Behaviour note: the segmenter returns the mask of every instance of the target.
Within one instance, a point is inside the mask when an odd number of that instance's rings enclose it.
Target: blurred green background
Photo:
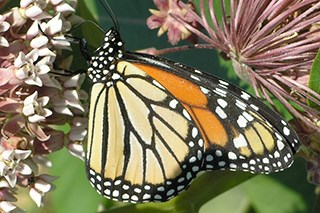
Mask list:
[[[296,213],[311,212],[315,202],[314,186],[307,182],[304,161],[299,158],[292,167],[283,172],[266,176],[262,175],[253,176],[239,172],[211,172],[195,181],[185,195],[184,191],[176,200],[168,204],[130,205],[112,202],[99,196],[91,186],[85,176],[84,163],[73,157],[64,149],[50,156],[54,166],[47,173],[60,177],[55,182],[56,190],[48,194],[45,199],[45,207],[37,208],[33,203],[27,204],[29,212],[38,213],[93,213],[100,209],[105,209],[104,212],[193,212],[197,207],[192,206],[192,200],[202,199],[205,204],[200,207],[200,213],[271,213]],[[148,9],[155,8],[153,1],[137,0],[108,1],[118,20],[122,37],[126,44],[127,50],[138,50],[151,47],[161,48],[170,47],[166,36],[156,37],[157,30],[150,31],[146,25],[146,20],[150,15]],[[251,88],[246,84],[239,81],[232,70],[231,63],[223,61],[217,52],[210,50],[192,50],[164,56],[199,69],[204,70],[239,85],[250,92]],[[84,1],[80,0],[79,15],[96,21],[106,30],[113,25],[98,0]],[[84,36],[95,46],[103,39],[103,32],[99,31],[94,25],[85,24],[83,31]],[[78,56],[75,60],[85,60]],[[203,197],[207,196],[208,192],[212,192],[209,197]],[[88,11],[93,15],[91,19]],[[180,205],[177,209],[175,203]]]

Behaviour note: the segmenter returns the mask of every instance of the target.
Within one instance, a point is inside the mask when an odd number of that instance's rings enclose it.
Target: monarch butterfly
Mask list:
[[[93,84],[91,92],[88,127],[88,136],[86,156],[86,167],[88,179],[100,194],[112,200],[134,203],[164,201],[169,200],[187,187],[200,171],[213,170],[239,170],[254,173],[267,173],[280,171],[290,166],[293,162],[293,155],[299,147],[298,137],[292,128],[275,112],[270,109],[257,99],[237,87],[218,78],[187,66],[156,56],[126,51],[117,29],[111,28],[106,34],[103,42],[90,59],[87,73]]]

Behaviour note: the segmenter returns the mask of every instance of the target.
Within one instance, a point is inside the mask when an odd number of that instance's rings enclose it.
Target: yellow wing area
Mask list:
[[[91,182],[103,196],[117,200],[126,200],[135,201],[138,197],[138,201],[143,200],[143,195],[139,195],[138,191],[148,191],[145,197],[152,200],[166,200],[178,193],[185,188],[201,169],[203,150],[202,138],[196,125],[190,117],[191,116],[177,100],[153,78],[139,68],[127,62],[121,61],[116,68],[122,78],[112,84],[94,83],[91,93],[88,132],[88,141],[86,157],[87,161],[88,175]],[[131,189],[136,187],[136,191]]]

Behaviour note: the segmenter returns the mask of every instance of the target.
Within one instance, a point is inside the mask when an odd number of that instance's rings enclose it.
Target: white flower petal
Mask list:
[[[54,5],[56,5],[62,2],[64,0],[50,0],[50,2]]]
[[[53,35],[62,31],[63,22],[62,24],[62,22],[60,13],[58,14],[46,24],[48,24],[48,27],[46,31],[49,35]]]
[[[48,41],[49,41],[47,37],[42,35],[40,36],[39,36],[31,40],[30,45],[31,47],[37,49],[35,48],[39,48],[46,45],[47,43],[48,45]]]
[[[4,176],[6,180],[7,180],[9,184],[12,188],[15,187],[17,181],[17,177],[16,174],[15,174],[11,172],[12,173],[6,173],[8,174]]]
[[[2,36],[0,36],[0,46],[7,47],[9,47],[9,44],[7,40]]]
[[[0,209],[4,211],[5,212],[10,212],[17,208],[16,206],[9,202],[5,201],[1,201],[0,204]]]
[[[15,150],[14,157],[17,159],[25,159],[30,156],[31,152],[31,150]]]
[[[67,90],[64,92],[64,96],[68,102],[69,103],[70,101],[79,100],[78,94],[76,90]]]
[[[54,52],[52,52],[49,48],[45,47],[41,47],[40,49],[39,47],[39,56],[48,56],[55,57],[56,56]]]
[[[32,106],[34,102],[38,97],[38,93],[36,90],[35,92],[26,98],[25,97],[24,104],[25,105],[27,105],[32,104]]]
[[[0,188],[9,188],[10,187],[9,183],[4,179],[1,179],[0,182]]]
[[[40,105],[42,106],[46,106],[50,100],[51,99],[47,96],[42,96],[44,97],[41,97],[37,100]]]
[[[18,79],[22,80],[27,78],[28,76],[26,70],[22,68],[20,68],[16,70],[15,75]]]
[[[80,78],[80,74],[75,75],[73,76],[64,83],[64,87],[67,88],[73,88],[78,86],[78,81]]]
[[[41,79],[37,76],[38,77],[30,78],[26,79],[24,82],[29,85],[35,85],[41,87],[42,87],[43,84],[42,83]]]
[[[25,15],[28,17],[33,18],[39,15],[43,12],[41,8],[35,5],[31,7],[26,9],[25,11]]]
[[[73,114],[70,109],[65,106],[56,106],[58,107],[54,107],[55,112],[62,114],[69,115],[69,116],[73,116]]]
[[[41,75],[46,74],[50,71],[50,67],[47,65],[44,64],[42,65],[37,66],[39,65],[36,66],[39,68],[38,75]]]
[[[35,112],[34,106],[30,104],[26,105],[24,105],[22,109],[22,113],[26,116],[29,116],[34,114]]]
[[[51,187],[52,188],[51,184],[48,183],[40,179],[36,181],[34,186],[37,190],[42,192],[45,193],[49,191],[50,191]]]
[[[30,61],[32,63],[36,61],[37,61],[37,60],[39,56],[38,50],[36,49],[34,49],[30,51],[26,56],[26,60]]]
[[[4,32],[8,30],[10,28],[10,24],[7,22],[5,21],[1,23],[0,26],[0,32]]]
[[[39,34],[40,32],[39,27],[39,23],[36,19],[36,22],[35,20],[29,29],[28,28],[27,35],[27,39],[29,39],[33,38]]]
[[[29,192],[29,194],[32,199],[36,204],[39,208],[40,207],[42,203],[42,197],[41,193],[40,193],[36,190],[33,188],[31,188]]]
[[[52,115],[52,111],[48,109],[44,108],[43,111],[42,115],[45,117],[50,117],[48,116]]]
[[[4,162],[0,162],[0,176],[4,176],[4,175],[6,171],[6,166]]]
[[[75,11],[74,8],[72,8],[69,4],[65,3],[62,3],[58,5],[55,7],[55,10],[58,12],[73,12]]]
[[[82,127],[73,127],[71,130],[70,134],[69,135],[69,139],[72,141],[83,141],[85,137],[87,134],[87,130]]]
[[[25,55],[22,51],[20,51],[17,58],[15,59],[14,64],[15,67],[19,68],[24,64],[26,60]]]
[[[40,122],[45,120],[45,118],[46,117],[42,116],[36,114],[34,115],[30,116],[29,115],[28,120],[32,123]]]
[[[22,7],[26,7],[35,1],[33,0],[21,0],[20,3],[21,8]]]
[[[1,157],[6,160],[12,160],[14,156],[14,151],[12,150],[6,150],[1,153]]]
[[[19,165],[19,170],[21,174],[26,175],[30,175],[32,173],[32,169],[26,164],[22,163]]]
[[[72,155],[78,158],[83,161],[84,161],[84,157],[85,155],[84,153],[83,146],[79,144],[71,143],[68,146],[68,150],[70,153]]]

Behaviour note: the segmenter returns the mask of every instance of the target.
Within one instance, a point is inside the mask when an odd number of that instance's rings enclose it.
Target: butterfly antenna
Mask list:
[[[116,30],[118,31],[120,30],[119,28],[119,24],[117,19],[113,11],[110,6],[107,2],[106,0],[100,0],[100,2],[103,7],[108,14]]]

